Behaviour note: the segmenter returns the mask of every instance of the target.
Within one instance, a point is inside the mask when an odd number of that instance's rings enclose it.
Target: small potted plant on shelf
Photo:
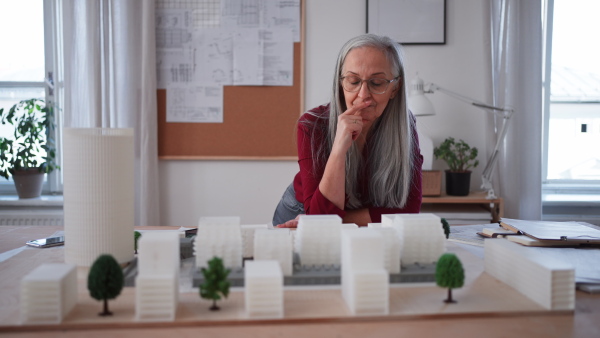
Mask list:
[[[55,128],[54,111],[50,104],[46,105],[44,100],[33,98],[18,102],[7,111],[0,109],[0,124],[5,125],[13,125],[12,137],[0,137],[0,176],[9,179],[12,175],[19,198],[35,198],[40,196],[43,182],[44,174],[49,173],[58,168],[55,161],[56,155],[55,141],[51,136]]]
[[[476,159],[478,152],[476,147],[471,148],[464,140],[455,141],[453,137],[448,137],[440,146],[434,148],[434,155],[437,159],[441,159],[445,161],[450,169],[445,171],[446,175],[446,194],[456,196],[465,196],[469,194],[470,188],[470,179],[471,173],[470,168],[474,168],[480,163]]]

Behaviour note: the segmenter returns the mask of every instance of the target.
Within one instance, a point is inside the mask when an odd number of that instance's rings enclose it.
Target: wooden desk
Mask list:
[[[467,196],[449,196],[444,193],[440,196],[434,197],[422,197],[422,204],[463,204],[465,205],[472,204],[478,205],[489,211],[491,215],[491,221],[494,223],[499,222],[500,218],[503,217],[503,198],[491,199],[486,199],[487,193],[488,192],[483,191],[479,192],[472,192]]]
[[[503,289],[513,290],[482,272],[482,263],[480,259],[453,243],[448,242],[449,250],[456,252],[464,263],[467,279],[463,288],[453,291],[458,304],[446,305],[441,300],[445,298],[445,290],[432,286],[390,289],[390,296],[403,293],[409,298],[391,303],[390,308],[410,308],[415,314],[396,315],[372,317],[354,317],[346,314],[333,316],[319,316],[320,312],[339,306],[339,290],[321,291],[309,291],[309,296],[302,295],[298,302],[286,302],[286,320],[218,320],[204,319],[213,314],[207,310],[210,302],[201,302],[197,294],[181,294],[176,322],[164,323],[137,323],[133,321],[133,288],[125,288],[121,296],[110,303],[115,314],[113,318],[95,316],[101,307],[101,303],[90,299],[84,286],[80,285],[77,313],[71,313],[61,325],[21,326],[15,324],[19,305],[18,294],[20,279],[40,263],[61,260],[63,248],[27,249],[0,263],[0,336],[23,337],[126,337],[262,337],[396,337],[400,336],[481,337],[513,336],[520,337],[596,337],[600,326],[600,295],[593,295],[577,292],[575,313],[561,311],[555,312],[535,310],[535,305],[514,291],[506,293],[510,298],[507,303],[519,304],[520,311],[512,312],[493,311],[462,313],[454,310],[465,306],[475,298],[486,303],[481,297],[504,298]],[[23,240],[51,235],[60,227],[24,227],[0,226],[0,256],[7,251],[22,248]],[[240,291],[231,294],[223,304],[221,314],[239,316],[239,310],[232,309],[234,304],[243,299]],[[428,298],[422,305],[437,307],[446,310],[434,315],[418,314],[420,309],[411,305],[415,298]],[[312,315],[301,318],[288,318],[287,313],[293,313],[301,302],[311,303]],[[286,300],[294,296],[295,290],[286,291]],[[494,283],[493,289],[482,290],[486,283]]]

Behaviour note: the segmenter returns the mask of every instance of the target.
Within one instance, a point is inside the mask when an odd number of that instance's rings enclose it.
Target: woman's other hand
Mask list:
[[[279,228],[297,228],[299,220],[299,217],[302,215],[298,215],[295,219],[291,220],[288,221],[282,224],[277,225],[276,227]]]

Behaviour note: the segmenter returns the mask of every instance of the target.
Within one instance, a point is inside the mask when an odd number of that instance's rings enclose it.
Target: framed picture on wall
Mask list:
[[[402,44],[445,44],[446,36],[445,32],[446,0],[367,0],[367,32],[380,35],[386,35]]]

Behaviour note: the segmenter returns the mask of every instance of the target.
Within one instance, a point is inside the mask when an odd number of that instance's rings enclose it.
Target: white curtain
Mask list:
[[[501,148],[498,169],[498,187],[505,204],[504,217],[533,220],[541,220],[542,144],[542,60],[543,56],[542,13],[542,0],[521,1],[517,0],[490,0],[493,101],[495,106],[506,106],[514,108],[515,112],[509,122],[507,135]]]
[[[157,154],[157,129],[155,41],[154,15],[155,3],[151,0],[63,0],[62,14],[64,54],[65,65],[64,70],[65,93],[64,106],[64,127],[91,128],[99,127],[108,128],[134,128],[135,138],[135,179],[136,202],[135,207],[136,225],[159,225],[158,159]]]

